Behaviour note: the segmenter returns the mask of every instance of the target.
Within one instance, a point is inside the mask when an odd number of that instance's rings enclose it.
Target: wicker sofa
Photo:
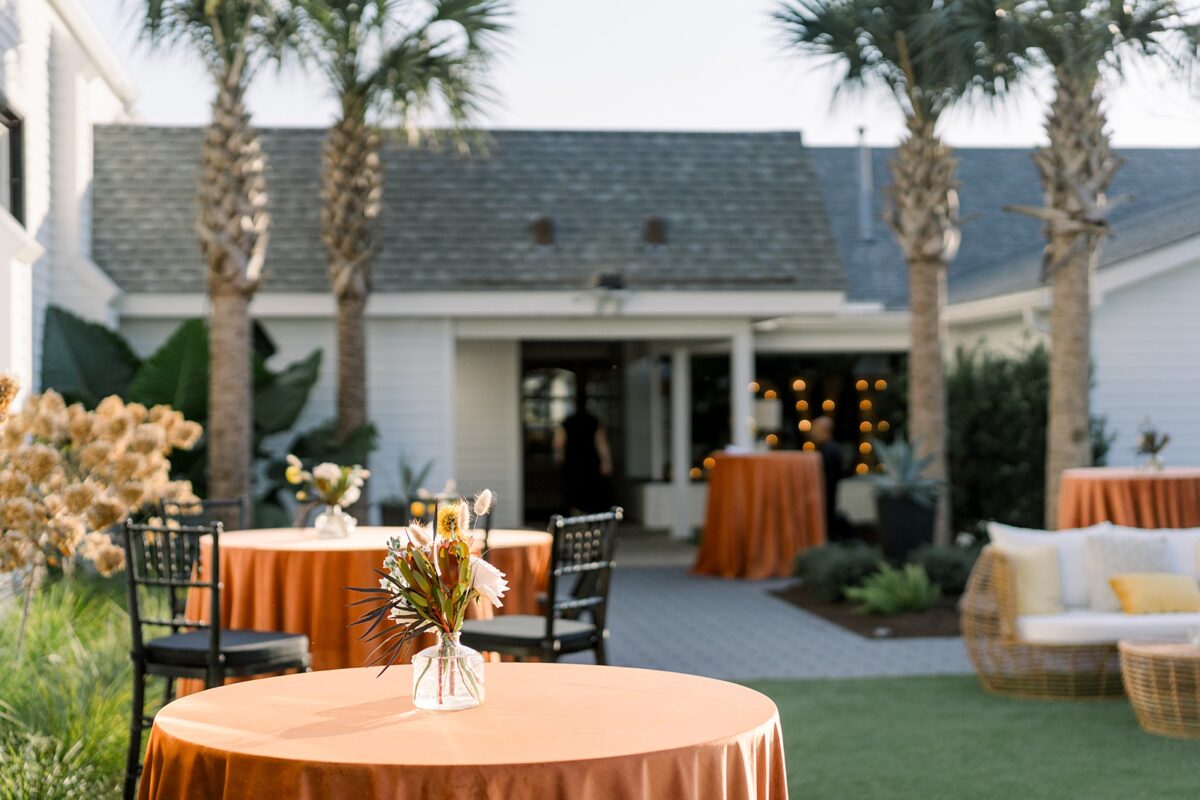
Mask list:
[[[999,694],[1050,699],[1083,699],[1121,696],[1123,689],[1116,643],[1123,639],[1180,639],[1200,628],[1200,614],[1125,614],[1067,608],[1063,614],[1018,617],[1013,576],[1009,562],[998,548],[989,546],[983,551],[972,572],[960,604],[961,628],[968,654],[985,689]],[[1200,547],[1200,529],[1167,534],[1188,536],[1192,548]],[[1195,573],[1195,557],[1176,571]],[[1184,545],[1182,538],[1174,544]]]

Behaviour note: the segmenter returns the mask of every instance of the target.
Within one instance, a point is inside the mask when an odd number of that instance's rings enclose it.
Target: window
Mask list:
[[[530,227],[533,239],[536,244],[540,246],[547,246],[555,243],[555,228],[553,220],[547,216],[539,216],[532,221]]]
[[[6,208],[18,222],[24,224],[23,149],[22,120],[5,105],[0,104],[0,207]]]
[[[664,218],[656,216],[650,216],[645,221],[643,232],[643,239],[647,244],[656,245],[663,245],[667,244],[667,222]]]

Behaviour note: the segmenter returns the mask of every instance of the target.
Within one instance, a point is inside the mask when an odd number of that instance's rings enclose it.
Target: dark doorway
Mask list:
[[[521,412],[523,425],[525,514],[527,523],[541,525],[553,514],[568,512],[562,469],[554,459],[554,438],[556,430],[576,409],[577,388],[581,386],[586,394],[588,409],[604,426],[613,464],[613,494],[618,505],[625,490],[624,447],[623,349],[620,343],[596,342],[527,342],[522,345],[522,385]]]

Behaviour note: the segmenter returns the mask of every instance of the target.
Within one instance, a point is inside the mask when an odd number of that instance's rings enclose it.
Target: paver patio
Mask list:
[[[972,671],[960,637],[883,640],[869,640],[774,597],[769,591],[787,585],[790,580],[742,581],[693,576],[688,571],[692,549],[641,537],[621,542],[610,602],[610,662],[619,665],[678,671],[726,679],[848,677],[964,674]],[[563,660],[587,662],[591,656],[582,654]]]

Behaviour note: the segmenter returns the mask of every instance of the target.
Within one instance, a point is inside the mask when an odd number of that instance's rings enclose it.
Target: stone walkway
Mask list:
[[[626,547],[623,542],[612,587],[610,617],[610,662],[618,665],[670,670],[727,679],[896,676],[968,673],[972,671],[960,637],[883,640],[866,639],[774,597],[769,590],[786,585],[788,580],[740,581],[691,576],[686,569],[691,560],[690,550],[655,545]],[[580,654],[565,660],[588,662],[591,654]]]

